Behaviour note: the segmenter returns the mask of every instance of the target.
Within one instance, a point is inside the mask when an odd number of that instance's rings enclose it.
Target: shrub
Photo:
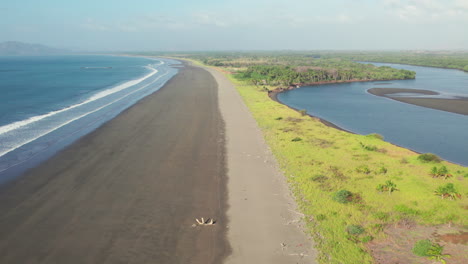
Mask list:
[[[429,251],[432,246],[432,242],[430,240],[426,239],[424,240],[420,240],[416,242],[412,250],[412,251],[415,255],[425,257],[425,256],[429,256]]]
[[[363,237],[361,241],[364,243],[367,243],[373,240],[373,237],[369,235],[364,237]]]
[[[333,200],[338,202],[341,203],[349,203],[352,199],[352,194],[350,191],[346,190],[339,190],[341,191],[337,191],[333,196]]]
[[[445,179],[452,177],[452,176],[449,172],[446,166],[441,166],[440,168],[434,167],[431,169],[430,173],[434,178],[443,177]]]
[[[275,120],[282,120],[284,118],[282,117],[279,117],[275,118]]]
[[[461,198],[461,194],[456,190],[453,184],[454,183],[447,183],[446,185],[442,185],[437,188],[435,192],[435,195],[441,196],[442,199],[447,198],[454,200],[454,199]]]
[[[359,225],[348,225],[346,229],[349,234],[354,235],[359,235],[361,234],[365,232],[363,231],[365,231],[363,227]]]
[[[307,113],[308,112],[304,109],[300,110],[299,109],[299,113],[303,116],[305,116]]]
[[[424,257],[428,257],[428,259],[432,259],[445,264],[446,262],[444,258],[449,258],[450,256],[451,255],[443,254],[443,251],[444,247],[436,243],[434,243],[427,239],[424,240],[421,240],[416,242],[412,250],[413,253],[418,256]]]
[[[369,174],[371,171],[368,167],[367,165],[362,165],[358,167],[354,170],[359,173]]]
[[[298,137],[293,138],[291,141],[294,142],[302,141],[302,138]]]
[[[421,161],[422,162],[426,163],[430,162],[434,162],[438,163],[441,162],[441,158],[434,154],[430,153],[423,153],[425,154],[420,154],[417,159]]]
[[[372,137],[377,139],[384,140],[384,136],[381,135],[377,133],[373,133],[366,136],[368,137]]]
[[[388,171],[389,170],[385,167],[383,166],[379,168],[378,173],[381,174],[386,174]]]
[[[389,180],[384,184],[379,184],[376,189],[380,192],[385,192],[392,193],[394,191],[399,190],[396,188],[396,184],[394,183],[390,180]]]

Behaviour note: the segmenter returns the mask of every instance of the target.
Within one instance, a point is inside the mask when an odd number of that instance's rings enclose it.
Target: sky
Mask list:
[[[131,0],[2,0],[0,7],[0,41],[17,41],[43,44],[55,47],[84,51],[183,51],[236,50],[431,50],[468,49],[468,0]]]

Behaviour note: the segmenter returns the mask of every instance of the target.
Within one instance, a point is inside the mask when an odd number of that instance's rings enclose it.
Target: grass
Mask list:
[[[437,159],[430,155],[421,159],[417,153],[385,142],[381,136],[375,134],[367,136],[352,134],[325,126],[316,118],[306,116],[288,107],[271,100],[263,88],[253,86],[238,80],[228,74],[227,76],[234,84],[262,130],[265,138],[277,159],[292,189],[299,207],[304,214],[308,232],[314,239],[319,253],[318,262],[323,263],[373,263],[373,259],[365,246],[365,242],[384,237],[383,228],[388,224],[410,219],[420,224],[433,225],[447,223],[468,225],[468,200],[465,193],[457,200],[443,199],[433,193],[440,185],[450,183],[458,190],[468,190],[467,178],[468,168],[442,161],[439,162],[454,174],[452,178],[444,179],[431,177],[430,172]],[[389,180],[398,186],[398,192],[378,192],[375,187]],[[348,203],[335,202],[334,195],[341,190],[347,190],[353,195]],[[362,239],[350,239],[347,227],[356,226],[362,227]]]

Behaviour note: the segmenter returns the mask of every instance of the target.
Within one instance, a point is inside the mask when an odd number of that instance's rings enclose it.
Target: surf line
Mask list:
[[[35,140],[56,130],[64,126],[84,117],[88,115],[96,112],[123,99],[141,90],[146,88],[151,85],[157,81],[161,78],[167,75],[170,72],[166,72],[166,73],[158,77],[150,83],[119,98],[96,109],[69,120],[63,123],[58,126],[40,134],[40,135],[33,138],[25,141],[3,152],[0,152],[0,157],[1,157],[12,151],[16,150],[22,146],[27,144]],[[0,171],[1,172],[9,168],[18,164],[19,163],[16,164],[8,167],[3,170]]]
[[[139,79],[133,80],[117,86],[98,93],[92,96],[83,102],[74,105],[58,110],[50,112],[46,114],[31,117],[25,120],[19,121],[6,125],[0,127],[0,135],[4,134],[8,132],[30,124],[36,122],[45,118],[53,116],[57,114],[62,113],[67,111],[89,103],[104,97],[123,90],[135,85],[143,81],[152,76],[159,71],[155,69],[147,66],[145,68],[151,69],[152,71],[151,73]]]

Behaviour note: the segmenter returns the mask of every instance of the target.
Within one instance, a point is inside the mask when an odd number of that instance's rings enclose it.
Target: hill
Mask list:
[[[39,44],[32,44],[13,41],[4,42],[0,43],[0,56],[19,55],[43,55],[62,54],[69,53],[71,52],[63,49],[58,49]]]

